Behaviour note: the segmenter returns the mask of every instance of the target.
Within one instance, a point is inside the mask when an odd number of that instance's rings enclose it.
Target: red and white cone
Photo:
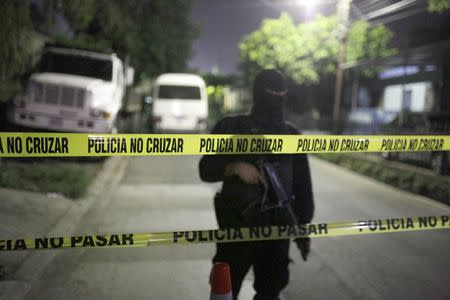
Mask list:
[[[219,262],[214,264],[211,276],[211,287],[210,300],[233,300],[231,281],[230,269],[228,263]]]

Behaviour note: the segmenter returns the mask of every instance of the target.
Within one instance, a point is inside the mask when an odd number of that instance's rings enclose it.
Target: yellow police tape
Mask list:
[[[435,151],[450,151],[450,135],[426,136],[369,136],[321,135],[240,135],[182,134],[98,134],[76,133],[0,133],[0,157],[70,157],[93,156],[128,156],[181,155],[228,154],[261,154],[265,153],[280,154],[311,153],[368,152],[378,152]]]
[[[243,228],[231,228],[211,230],[184,231],[149,233],[133,233],[101,235],[97,234],[89,235],[80,235],[68,237],[44,237],[32,239],[6,239],[0,240],[0,251],[9,251],[33,249],[86,248],[144,247],[148,246],[209,243],[243,242],[288,239],[302,237],[308,237],[312,238],[375,234],[384,233],[450,229],[450,215],[436,216],[412,217],[364,220],[356,222],[334,223],[323,223],[294,226],[295,225],[266,226]]]

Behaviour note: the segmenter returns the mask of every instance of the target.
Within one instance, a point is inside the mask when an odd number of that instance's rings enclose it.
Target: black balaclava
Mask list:
[[[251,115],[260,123],[268,127],[273,126],[278,127],[284,120],[284,107],[287,97],[287,85],[286,80],[283,74],[276,70],[271,69],[269,70],[264,70],[257,75],[254,82],[253,97],[253,105]]]

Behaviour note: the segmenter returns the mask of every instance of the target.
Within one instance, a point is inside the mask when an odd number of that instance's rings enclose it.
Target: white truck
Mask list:
[[[20,126],[66,132],[87,132],[110,133],[116,132],[116,121],[125,96],[126,85],[132,85],[134,72],[132,68],[126,68],[116,54],[108,54],[75,49],[57,48],[46,48],[39,67],[39,72],[32,75],[29,79],[25,94],[18,96],[8,114],[8,120],[12,123]]]

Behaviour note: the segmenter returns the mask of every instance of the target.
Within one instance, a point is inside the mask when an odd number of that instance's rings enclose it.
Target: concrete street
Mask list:
[[[296,248],[291,247],[291,255],[295,262],[291,267],[291,282],[283,294],[283,299],[450,299],[450,230],[422,232],[400,233],[366,236],[326,238],[313,240],[309,262],[303,263]],[[36,279],[31,281],[27,299],[209,299],[208,277],[215,245],[196,245],[191,246],[165,246],[144,248],[112,249],[74,249],[61,251]],[[162,231],[216,228],[212,198],[219,185],[202,183],[198,177],[197,164],[200,157],[149,158],[130,158],[121,182],[115,189],[105,192],[106,200],[94,205],[82,220],[77,232],[82,233],[134,232]],[[449,207],[411,194],[400,191],[322,161],[310,158],[316,203],[316,215],[314,222],[354,221],[369,218],[450,214]],[[248,274],[240,299],[252,299],[252,275]],[[13,280],[22,280],[18,274]]]

